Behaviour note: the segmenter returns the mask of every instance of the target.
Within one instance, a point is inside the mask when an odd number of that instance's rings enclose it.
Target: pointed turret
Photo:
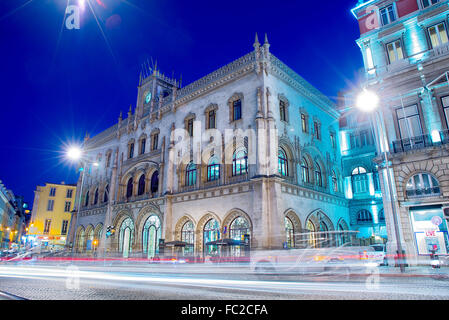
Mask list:
[[[260,46],[260,44],[258,40],[258,35],[256,31],[255,36],[255,43],[254,41],[253,47],[257,50]]]

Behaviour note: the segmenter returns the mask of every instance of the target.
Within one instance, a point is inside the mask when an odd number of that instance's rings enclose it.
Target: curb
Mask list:
[[[1,299],[10,300],[28,300],[28,299],[14,295],[0,291],[0,301]]]

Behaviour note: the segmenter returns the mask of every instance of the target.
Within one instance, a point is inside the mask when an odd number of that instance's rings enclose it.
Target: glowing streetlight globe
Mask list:
[[[379,101],[379,97],[374,93],[365,89],[358,95],[356,103],[356,107],[360,110],[364,112],[371,112],[378,108]]]
[[[81,158],[82,152],[80,148],[76,147],[71,147],[67,152],[67,157],[72,160],[77,160]]]

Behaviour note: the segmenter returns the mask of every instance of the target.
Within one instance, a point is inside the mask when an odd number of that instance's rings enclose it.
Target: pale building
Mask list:
[[[384,197],[384,209],[388,235],[388,251],[394,255],[398,249],[395,225],[399,234],[401,246],[410,257],[408,262],[413,264],[429,255],[433,248],[441,255],[447,255],[449,248],[447,223],[449,203],[449,50],[448,24],[449,8],[448,1],[430,0],[379,0],[377,1],[360,1],[352,11],[359,23],[361,35],[357,42],[361,50],[365,64],[366,76],[364,87],[376,93],[380,98],[380,123],[376,128],[377,153],[387,150],[388,160],[391,164],[391,175],[393,179],[393,207],[391,204],[384,158],[380,156],[374,159],[379,166],[381,184]],[[397,217],[396,224],[393,217]]]
[[[37,186],[35,193],[28,234],[29,238],[33,243],[33,245],[39,245],[43,248],[49,248],[61,249],[65,247],[71,218],[71,211],[74,209],[76,192],[76,185],[65,184],[63,181],[61,184],[47,183],[43,186]]]
[[[267,38],[262,46],[256,38],[254,49],[250,53],[182,88],[176,80],[168,78],[155,69],[147,68],[141,73],[135,111],[130,107],[127,119],[120,117],[117,124],[93,137],[85,140],[84,148],[87,155],[82,165],[85,170],[78,183],[78,190],[81,194],[81,207],[74,211],[74,222],[71,232],[74,251],[83,253],[91,249],[87,244],[106,226],[115,226],[116,233],[107,239],[105,245],[109,252],[126,256],[152,257],[159,254],[159,241],[164,241],[167,247],[175,241],[185,242],[184,252],[198,256],[214,255],[219,248],[214,241],[225,238],[232,244],[228,249],[231,255],[240,256],[249,248],[274,248],[322,245],[312,232],[349,229],[348,203],[343,190],[338,120],[339,116],[336,105],[272,54]],[[325,241],[346,241],[341,234]],[[310,233],[309,238],[302,237],[300,233]],[[240,135],[233,137],[240,130]]]

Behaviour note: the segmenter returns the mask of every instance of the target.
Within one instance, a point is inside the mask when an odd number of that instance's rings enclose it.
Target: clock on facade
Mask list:
[[[151,92],[147,92],[145,95],[145,103],[148,104],[151,100],[151,96],[152,98]]]

